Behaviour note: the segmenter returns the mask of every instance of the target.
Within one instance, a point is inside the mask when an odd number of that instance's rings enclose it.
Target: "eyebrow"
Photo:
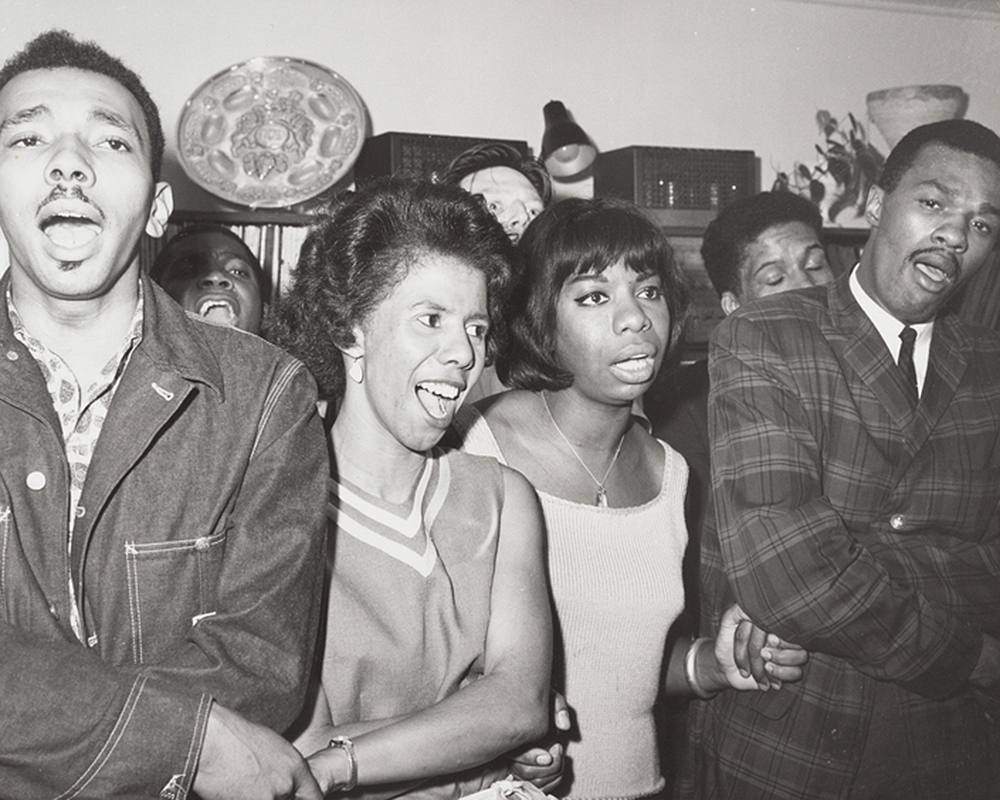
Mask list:
[[[0,133],[4,132],[10,127],[29,122],[50,112],[49,108],[43,104],[16,112],[2,121],[0,124]]]
[[[104,108],[94,108],[88,115],[89,120],[107,124],[131,134],[141,143],[145,145],[145,140],[140,130],[121,115]],[[51,110],[46,104],[40,104],[35,106],[16,112],[0,123],[0,133],[4,132],[11,127],[31,122],[41,117],[53,115]]]
[[[597,281],[607,283],[608,279],[604,272],[587,272],[585,273],[578,273],[571,276],[566,279],[565,284],[570,285],[586,281]]]
[[[411,304],[410,310],[414,311],[418,310],[433,311],[443,313],[457,313],[452,307],[443,305],[435,301],[426,299],[420,299]],[[479,319],[489,321],[488,311],[482,313],[477,311],[470,315],[467,319]]]
[[[606,275],[606,269],[599,272],[589,272],[577,273],[568,277],[564,282],[566,285],[590,280],[594,280],[604,283],[610,282]],[[635,275],[633,282],[639,282],[654,278],[658,278],[662,281],[662,277],[656,270],[652,269],[642,272],[637,271],[631,267],[627,267],[627,270]]]
[[[219,250],[215,251],[216,254],[231,260],[239,260],[249,264],[249,257],[247,254],[234,249],[235,250]]]
[[[775,258],[759,264],[755,269],[749,270],[748,274],[751,276],[757,275],[761,271],[766,268],[782,262],[782,258]],[[816,250],[822,251],[825,255],[825,246],[820,242],[814,242],[805,248],[805,252],[807,255]]]
[[[935,179],[930,179],[925,181],[919,185],[926,186],[932,186],[944,194],[950,197],[954,197],[958,192]],[[1000,217],[1000,209],[988,203],[982,203],[977,209],[977,213],[982,214],[996,216]]]
[[[94,121],[105,123],[131,134],[141,143],[146,143],[139,129],[120,114],[103,108],[95,108],[89,113],[88,118]]]

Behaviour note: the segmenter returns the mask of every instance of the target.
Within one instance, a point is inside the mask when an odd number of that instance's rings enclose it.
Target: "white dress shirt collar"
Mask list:
[[[894,317],[874,300],[862,287],[857,276],[859,266],[855,265],[849,280],[850,290],[863,311],[873,324],[884,341],[894,361],[898,361],[901,342],[899,335],[906,325]],[[917,380],[918,394],[922,394],[929,360],[929,354],[934,322],[930,322],[910,325],[917,333],[914,345],[913,357]]]

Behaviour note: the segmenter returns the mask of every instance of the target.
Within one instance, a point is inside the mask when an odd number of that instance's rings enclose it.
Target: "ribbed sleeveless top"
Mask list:
[[[539,491],[548,536],[548,564],[557,619],[557,674],[576,721],[566,754],[572,759],[572,781],[555,792],[573,798],[631,798],[656,793],[664,784],[659,765],[653,709],[657,697],[668,629],[684,607],[681,565],[687,539],[683,506],[688,467],[681,456],[663,443],[664,465],[660,492],[650,502],[631,508],[605,508],[573,502]],[[506,465],[505,458],[486,420],[472,407],[461,408],[455,423],[467,452],[492,456]]]

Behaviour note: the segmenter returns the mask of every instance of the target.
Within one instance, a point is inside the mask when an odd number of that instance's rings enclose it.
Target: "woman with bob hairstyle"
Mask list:
[[[498,757],[538,739],[548,730],[551,630],[540,513],[534,492],[523,477],[493,460],[435,447],[488,359],[502,330],[501,307],[511,283],[511,245],[482,203],[456,187],[392,180],[360,189],[317,223],[305,240],[293,287],[283,300],[271,336],[310,366],[336,415],[328,435],[334,465],[330,485],[331,565],[319,692],[294,738],[324,790],[355,791],[353,796],[445,798],[474,792],[506,772]]]
[[[459,414],[456,424],[465,451],[492,456],[525,474],[540,496],[548,537],[548,563],[558,629],[554,683],[576,715],[570,734],[544,751],[535,778],[548,789],[557,782],[563,754],[572,764],[556,793],[576,798],[625,798],[657,796],[666,790],[659,763],[653,709],[664,674],[666,692],[707,697],[726,688],[760,689],[800,678],[805,652],[770,636],[764,651],[767,666],[757,679],[742,676],[733,656],[735,634],[760,636],[736,605],[728,610],[717,640],[680,641],[666,654],[668,631],[684,606],[681,566],[687,537],[683,509],[687,469],[682,457],[654,437],[632,413],[633,403],[650,387],[663,360],[677,342],[685,317],[686,295],[665,236],[639,209],[612,200],[566,199],[545,210],[528,229],[521,243],[526,283],[512,305],[510,346],[498,361],[498,374],[515,390],[488,398]]]

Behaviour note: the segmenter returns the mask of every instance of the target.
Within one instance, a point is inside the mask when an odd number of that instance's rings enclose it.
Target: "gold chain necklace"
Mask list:
[[[607,495],[605,484],[619,457],[627,432],[623,433],[613,457],[602,480],[598,480],[561,429],[553,416],[546,399],[544,391],[540,393],[544,407],[553,426],[578,461],[597,486],[595,501],[595,506],[607,508],[608,504]]]

